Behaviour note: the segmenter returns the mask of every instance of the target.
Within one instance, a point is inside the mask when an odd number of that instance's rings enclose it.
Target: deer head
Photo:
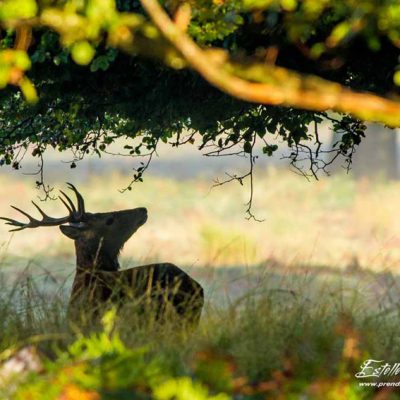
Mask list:
[[[118,261],[118,255],[124,244],[147,220],[147,208],[138,208],[120,211],[101,213],[92,213],[86,212],[83,197],[72,184],[67,183],[69,189],[74,192],[77,200],[77,209],[70,198],[61,190],[59,198],[68,211],[68,215],[60,218],[54,218],[47,216],[36,203],[31,201],[43,218],[38,220],[15,206],[10,206],[28,218],[28,222],[21,222],[10,218],[0,217],[9,225],[16,227],[10,231],[17,231],[29,228],[34,228],[46,226],[59,226],[62,233],[75,242],[78,268],[85,269],[117,270],[119,266]]]

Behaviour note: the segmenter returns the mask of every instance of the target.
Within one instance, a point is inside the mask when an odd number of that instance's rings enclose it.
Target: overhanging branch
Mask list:
[[[235,63],[230,61],[226,53],[222,50],[215,52],[208,50],[202,50],[185,32],[180,26],[174,23],[156,0],[139,0],[153,22],[165,37],[182,55],[190,66],[199,73],[210,83],[226,93],[246,101],[265,104],[285,106],[317,111],[324,111],[331,110],[352,115],[363,120],[383,123],[392,127],[400,126],[400,103],[370,93],[353,91],[342,85],[314,76],[307,76],[273,65],[253,64],[249,67]],[[186,3],[183,7],[189,7]]]

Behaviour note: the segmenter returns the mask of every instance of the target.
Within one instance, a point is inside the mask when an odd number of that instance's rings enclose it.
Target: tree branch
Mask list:
[[[222,50],[203,50],[182,30],[169,17],[157,0],[139,0],[153,22],[165,37],[182,55],[191,67],[199,73],[210,83],[226,93],[246,101],[274,105],[319,111],[332,110],[352,115],[363,120],[379,122],[392,127],[400,126],[400,103],[370,93],[354,91],[343,86],[315,76],[306,76],[274,65],[252,64],[248,66],[230,61],[227,54]]]

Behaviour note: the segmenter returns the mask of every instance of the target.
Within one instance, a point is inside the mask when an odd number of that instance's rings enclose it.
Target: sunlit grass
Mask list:
[[[349,176],[343,175],[310,182],[290,172],[272,170],[256,172],[253,213],[265,222],[248,221],[245,217],[245,206],[249,193],[247,183],[243,186],[232,184],[210,190],[212,183],[207,180],[179,181],[170,179],[147,176],[145,182],[135,185],[132,191],[121,194],[118,190],[126,185],[128,178],[115,173],[108,176],[93,177],[78,186],[85,197],[88,210],[95,212],[146,206],[149,211],[149,220],[125,246],[122,256],[134,263],[157,261],[169,261],[179,265],[194,266],[258,265],[268,260],[273,260],[286,264],[327,265],[343,269],[356,263],[362,267],[377,270],[390,269],[396,272],[400,259],[400,220],[397,216],[397,206],[400,202],[400,182],[363,181],[355,182]],[[10,257],[45,260],[49,256],[55,256],[60,260],[64,259],[73,264],[74,245],[54,227],[23,231],[10,236],[4,225],[0,224],[0,257],[5,257],[4,264],[12,264]],[[0,181],[3,191],[0,201],[0,215],[22,218],[7,205],[14,204],[30,212],[35,212],[29,201],[38,195],[30,181],[18,182],[3,176]],[[62,215],[65,211],[59,201],[49,201],[41,205],[52,215]],[[55,188],[66,188],[61,181]]]

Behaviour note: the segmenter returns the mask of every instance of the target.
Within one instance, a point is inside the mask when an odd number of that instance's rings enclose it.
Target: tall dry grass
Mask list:
[[[285,274],[265,270],[241,279],[253,283],[241,296],[231,297],[224,304],[208,300],[198,329],[188,331],[180,330],[173,318],[162,325],[155,323],[151,314],[144,320],[133,314],[127,314],[113,321],[112,332],[122,339],[126,349],[146,352],[145,360],[149,367],[156,362],[165,377],[189,377],[195,381],[205,382],[211,391],[228,393],[226,399],[293,398],[321,399],[330,398],[339,400],[375,398],[374,392],[360,388],[354,376],[363,361],[369,358],[394,363],[400,359],[400,349],[398,345],[398,304],[372,301],[360,276],[321,278],[314,274],[289,273]],[[4,399],[23,398],[42,399],[81,398],[55,395],[59,386],[61,391],[73,385],[78,396],[78,388],[90,389],[91,393],[106,393],[106,398],[121,399],[128,398],[147,384],[148,376],[138,376],[139,386],[129,384],[132,374],[139,366],[124,355],[129,353],[117,343],[117,350],[111,346],[104,335],[97,337],[87,330],[82,332],[65,317],[66,297],[60,292],[50,294],[38,285],[35,278],[27,277],[18,281],[12,288],[1,286],[0,311],[0,362],[28,344],[34,344],[45,363],[44,371],[26,376],[28,385],[25,390],[22,378],[21,397],[14,397],[14,391],[20,389],[12,383],[0,385],[0,395],[5,392]],[[398,278],[392,277],[391,290],[386,293],[387,297],[400,296]],[[383,393],[385,399],[394,398],[389,391]],[[85,336],[85,346],[71,343],[81,343]],[[181,397],[188,400],[202,397]],[[121,348],[121,357],[115,352]]]

